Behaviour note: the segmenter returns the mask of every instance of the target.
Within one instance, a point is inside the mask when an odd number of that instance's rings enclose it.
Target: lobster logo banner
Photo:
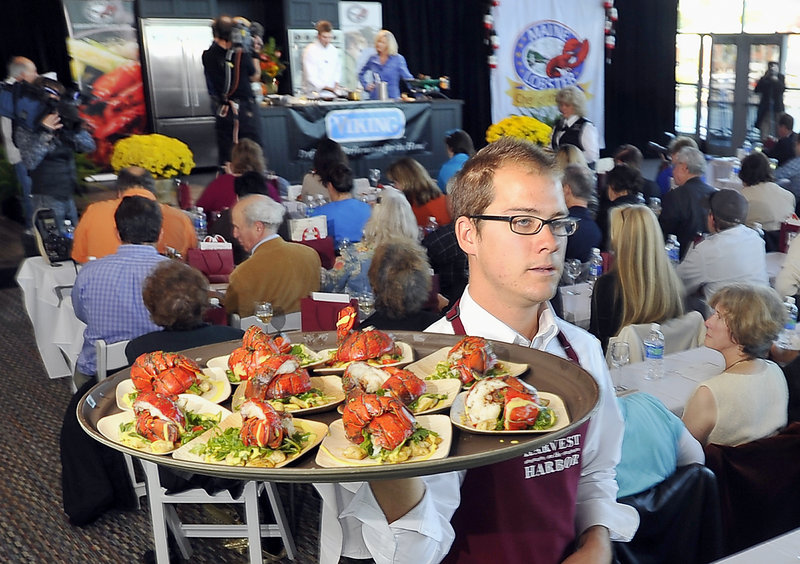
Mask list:
[[[601,0],[504,0],[493,12],[495,29],[499,39],[499,46],[496,50],[497,65],[491,74],[492,118],[495,123],[509,116],[516,115],[531,116],[551,125],[559,116],[554,96],[562,88],[575,85],[583,90],[588,100],[586,117],[595,124],[603,147],[604,119],[604,30],[605,14]]]

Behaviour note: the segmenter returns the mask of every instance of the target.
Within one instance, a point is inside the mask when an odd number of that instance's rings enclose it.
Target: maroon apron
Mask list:
[[[581,472],[582,448],[589,422],[586,422],[570,435],[550,442],[517,458],[468,471],[461,489],[461,502],[452,520],[456,536],[454,543],[444,563],[530,563],[554,564],[566,558],[573,550],[577,488]],[[456,303],[447,314],[456,334],[465,334]],[[557,336],[570,361],[578,363],[578,356],[560,331]]]

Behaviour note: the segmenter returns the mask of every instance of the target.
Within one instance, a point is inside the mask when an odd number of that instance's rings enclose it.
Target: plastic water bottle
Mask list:
[[[653,380],[662,379],[664,372],[663,363],[663,359],[665,343],[664,335],[660,330],[660,325],[657,323],[651,323],[650,332],[644,342],[646,360],[647,362],[647,373],[645,378],[649,380]]]
[[[791,349],[795,348],[793,343],[796,330],[796,326],[798,314],[798,308],[795,303],[795,298],[788,295],[785,299],[784,304],[787,314],[787,319],[783,329],[778,338],[778,346],[785,349]]]
[[[680,262],[680,244],[678,240],[677,241],[677,236],[673,234],[669,234],[665,249],[670,262],[677,266]]]
[[[64,235],[69,239],[74,239],[74,233],[75,229],[70,219],[65,219],[64,222]]]
[[[207,234],[207,220],[204,211],[203,207],[196,207],[193,214],[194,216],[194,225],[197,237],[202,240]]]
[[[425,236],[438,229],[439,225],[437,221],[434,216],[429,216],[428,221],[423,230]]]
[[[592,248],[589,266],[589,276],[588,283],[592,286],[600,276],[602,276],[604,270],[603,259],[599,248]]]

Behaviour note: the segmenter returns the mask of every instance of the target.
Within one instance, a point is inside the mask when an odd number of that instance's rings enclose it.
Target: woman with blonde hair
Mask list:
[[[780,367],[765,358],[783,326],[786,314],[780,298],[774,290],[765,286],[745,284],[733,284],[722,288],[713,295],[709,303],[714,311],[706,321],[705,345],[721,353],[725,362],[725,370],[720,374],[700,384],[689,399],[683,413],[683,421],[694,437],[702,444],[715,444],[735,446],[769,436],[787,424],[789,394],[786,380]]]
[[[387,83],[387,91],[389,99],[396,99],[401,97],[400,86],[400,79],[408,80],[413,79],[413,75],[409,71],[405,58],[398,53],[398,45],[394,36],[389,30],[381,29],[374,37],[374,44],[376,53],[369,58],[359,73],[359,81],[370,94],[371,99],[378,99],[379,95],[378,82],[382,81]]]
[[[574,145],[565,144],[558,147],[555,154],[555,165],[557,169],[562,171],[570,164],[576,164],[584,167],[589,168],[585,157],[582,151]]]
[[[551,143],[554,150],[565,144],[570,144],[575,146],[583,152],[586,160],[590,164],[594,163],[599,157],[599,139],[597,130],[594,124],[585,117],[587,112],[587,99],[582,90],[576,86],[569,86],[558,91],[556,95],[556,101],[561,117],[556,120],[553,129]]]
[[[321,291],[344,292],[355,294],[372,291],[367,275],[375,249],[383,243],[398,238],[406,239],[416,242],[418,238],[418,227],[409,203],[400,191],[392,188],[385,188],[381,193],[379,203],[375,205],[369,219],[365,225],[363,239],[358,243],[344,248],[331,270],[323,270]]]
[[[391,164],[387,171],[387,176],[397,189],[404,193],[410,204],[419,226],[424,228],[428,225],[430,217],[434,217],[439,226],[448,224],[452,221],[447,206],[447,200],[427,171],[418,161],[409,157],[404,157]]]
[[[630,324],[660,323],[683,315],[684,288],[664,250],[663,236],[656,217],[650,209],[643,205],[627,205],[611,209],[610,215],[610,240],[615,259],[612,269],[597,280],[592,294],[590,332],[600,339],[604,351],[607,347],[609,338],[618,334],[620,329]]]

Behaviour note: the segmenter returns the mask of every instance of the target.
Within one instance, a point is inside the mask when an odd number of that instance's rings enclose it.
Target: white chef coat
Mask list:
[[[326,87],[334,88],[341,81],[342,67],[340,51],[332,44],[324,47],[316,40],[306,46],[303,52],[303,89],[305,93],[320,92]]]

